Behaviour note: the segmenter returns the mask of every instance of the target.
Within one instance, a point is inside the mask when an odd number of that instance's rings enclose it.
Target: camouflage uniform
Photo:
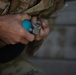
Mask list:
[[[26,13],[32,16],[37,16],[39,18],[47,18],[50,24],[51,21],[54,21],[55,18],[53,17],[54,18],[49,17],[48,19],[48,15],[50,15],[54,13],[55,11],[59,9],[63,6],[64,2],[63,1],[65,0],[39,0],[38,4],[36,1],[37,0],[0,0],[0,13],[1,15],[8,14],[24,13]],[[26,60],[23,59],[21,55],[20,56],[13,60],[3,64],[2,62],[0,65],[0,75],[44,75],[42,72],[31,63]],[[30,43],[26,46],[24,51],[25,57],[28,56],[30,56],[34,54],[37,49],[38,51],[38,49],[42,43],[44,41],[42,40],[38,41],[34,41],[31,43]],[[5,44],[2,42],[0,42],[0,47],[4,46]],[[53,23],[55,22],[51,23],[52,26]],[[53,28],[51,26],[49,27]],[[32,49],[34,50],[31,50]]]

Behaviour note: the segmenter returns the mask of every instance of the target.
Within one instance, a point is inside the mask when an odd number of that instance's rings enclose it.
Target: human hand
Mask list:
[[[22,22],[24,19],[29,20],[32,18],[28,15],[26,14],[12,14],[14,15],[10,14],[8,15],[6,15],[0,16],[0,40],[1,40],[7,44],[16,44],[17,43],[28,44],[29,42],[34,40],[34,35],[30,33],[27,31],[25,31],[27,30],[23,28],[21,22],[22,24]]]
[[[41,28],[40,35],[35,35],[35,40],[38,40],[36,41],[43,39],[47,37],[50,31],[48,21],[44,19],[41,19],[41,25],[42,23]],[[37,21],[37,17],[33,17],[32,19],[32,23],[37,23],[38,19]]]

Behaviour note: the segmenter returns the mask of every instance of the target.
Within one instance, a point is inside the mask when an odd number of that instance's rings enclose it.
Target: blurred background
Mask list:
[[[63,8],[55,13],[51,16],[49,17],[52,17],[52,20],[50,21],[54,22],[51,24],[55,23],[55,24],[54,28],[52,32],[50,32],[49,36],[46,38],[44,42],[40,48],[35,54],[32,58],[30,58],[32,62],[34,62],[39,65],[39,67],[45,71],[46,73],[46,75],[76,75],[76,0],[65,0],[65,4]]]

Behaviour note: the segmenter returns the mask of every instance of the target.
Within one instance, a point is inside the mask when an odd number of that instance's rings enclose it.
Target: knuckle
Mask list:
[[[15,39],[11,40],[5,42],[10,45],[11,43],[12,45],[16,44],[15,40],[13,40]]]
[[[49,25],[48,21],[43,21],[42,24],[43,28],[47,28]]]
[[[21,15],[19,14],[17,14],[16,17],[17,19],[21,19]]]
[[[15,43],[18,43],[22,40],[20,38],[16,38],[15,41]]]
[[[29,40],[31,43],[34,39],[34,36],[32,36]]]
[[[19,33],[20,35],[24,35],[24,30],[20,30]]]
[[[11,42],[12,45],[15,45],[17,43],[15,42]]]

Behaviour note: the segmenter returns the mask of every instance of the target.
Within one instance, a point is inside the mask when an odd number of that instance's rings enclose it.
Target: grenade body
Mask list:
[[[24,20],[22,23],[23,27],[29,32],[33,32],[31,33],[38,35],[40,34],[41,27],[41,23],[40,22],[34,23],[32,23],[28,20]]]

